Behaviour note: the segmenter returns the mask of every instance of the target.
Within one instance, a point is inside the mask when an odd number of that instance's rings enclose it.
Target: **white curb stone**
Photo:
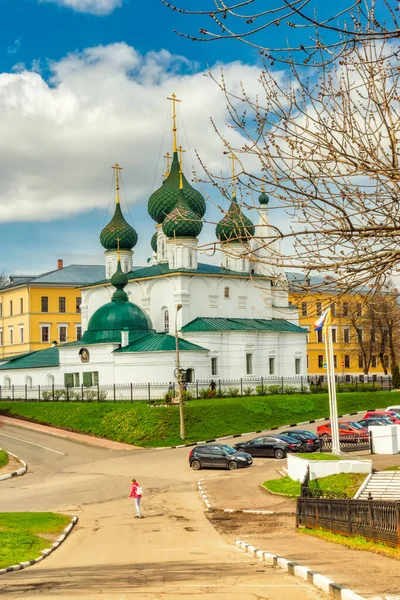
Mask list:
[[[0,481],[6,480],[14,477],[24,475],[27,471],[27,465],[24,461],[20,459],[15,455],[10,452],[6,452],[11,456],[12,456],[17,460],[23,465],[21,468],[14,472],[6,474],[7,475],[0,476]]]

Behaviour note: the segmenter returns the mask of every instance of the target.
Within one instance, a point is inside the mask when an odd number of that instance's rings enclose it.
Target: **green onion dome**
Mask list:
[[[216,225],[216,236],[221,242],[236,241],[247,241],[254,235],[255,231],[253,223],[245,216],[243,214],[235,196],[233,195],[230,207],[228,211],[220,222]]]
[[[260,205],[268,205],[269,203],[269,196],[264,192],[262,192],[258,199]]]
[[[151,247],[155,254],[156,252],[157,254],[157,233],[154,233],[154,234],[151,239]]]
[[[107,250],[116,250],[118,246],[117,238],[119,238],[119,246],[121,250],[131,250],[136,244],[138,240],[138,236],[134,228],[129,225],[123,216],[119,202],[117,203],[115,209],[114,215],[112,219],[106,227],[102,231],[100,235],[100,241],[103,247]]]
[[[121,266],[120,260],[119,259],[116,272],[112,275],[111,279],[111,283],[116,289],[113,296],[113,300],[115,299],[127,301],[128,297],[124,289],[128,282],[128,278],[126,274],[122,271]]]
[[[174,152],[170,173],[160,188],[151,194],[148,204],[148,212],[152,219],[158,223],[162,223],[166,217],[173,211],[177,203],[180,186],[180,168],[179,164],[178,153]],[[183,174],[183,187],[189,207],[200,217],[203,217],[206,211],[206,203],[204,197],[196,189],[192,187]]]
[[[162,226],[164,234],[169,238],[178,238],[187,237],[194,238],[198,236],[202,230],[203,224],[201,219],[191,208],[186,197],[186,194],[184,190],[179,190],[176,207],[172,211],[165,219]]]

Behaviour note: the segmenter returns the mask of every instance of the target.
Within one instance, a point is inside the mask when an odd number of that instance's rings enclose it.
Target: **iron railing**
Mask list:
[[[395,547],[400,547],[400,502],[349,499],[345,500],[309,497],[299,497],[297,501],[296,516],[296,527],[302,526],[313,529],[322,528],[341,535],[350,536],[360,535],[370,540]]]
[[[364,436],[342,435],[339,438],[340,450],[343,452],[351,452],[364,450],[368,450],[372,453],[372,436],[369,432],[368,435]],[[325,437],[323,436],[319,438],[320,448],[320,452],[332,452],[332,437]]]

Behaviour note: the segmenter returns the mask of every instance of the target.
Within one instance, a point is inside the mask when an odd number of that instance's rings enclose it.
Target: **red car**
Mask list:
[[[377,410],[379,411],[368,411],[364,417],[364,418],[375,417],[379,418],[380,417],[387,417],[391,420],[393,424],[400,424],[400,414],[394,411],[381,411]]]
[[[347,435],[364,437],[368,436],[368,430],[364,428],[356,422],[352,421],[338,421],[339,436],[345,436]],[[327,422],[322,425],[317,427],[317,432],[320,437],[332,437],[331,422]]]

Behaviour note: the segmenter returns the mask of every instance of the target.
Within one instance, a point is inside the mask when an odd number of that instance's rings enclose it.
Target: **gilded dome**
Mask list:
[[[216,236],[221,242],[236,241],[247,241],[254,235],[255,231],[253,223],[245,216],[243,214],[235,196],[233,196],[229,210],[217,225],[216,228]]]
[[[164,234],[169,238],[176,238],[187,237],[194,238],[199,235],[203,227],[203,223],[200,217],[191,208],[188,203],[184,189],[178,190],[178,197],[176,206],[165,219],[162,226]]]
[[[179,164],[178,153],[174,153],[170,172],[168,176],[164,181],[161,187],[151,195],[148,204],[148,214],[158,223],[162,223],[166,217],[171,213],[177,204],[180,186],[180,168]],[[206,211],[206,203],[204,198],[196,189],[192,187],[183,174],[183,187],[187,202],[191,210],[195,212],[199,217],[203,217]]]
[[[117,238],[119,238],[119,246],[121,250],[130,250],[137,244],[138,236],[134,228],[129,225],[122,214],[121,208],[119,203],[117,203],[113,217],[109,223],[102,231],[100,235],[100,241],[103,247],[107,250],[116,250],[118,247],[118,243]]]

